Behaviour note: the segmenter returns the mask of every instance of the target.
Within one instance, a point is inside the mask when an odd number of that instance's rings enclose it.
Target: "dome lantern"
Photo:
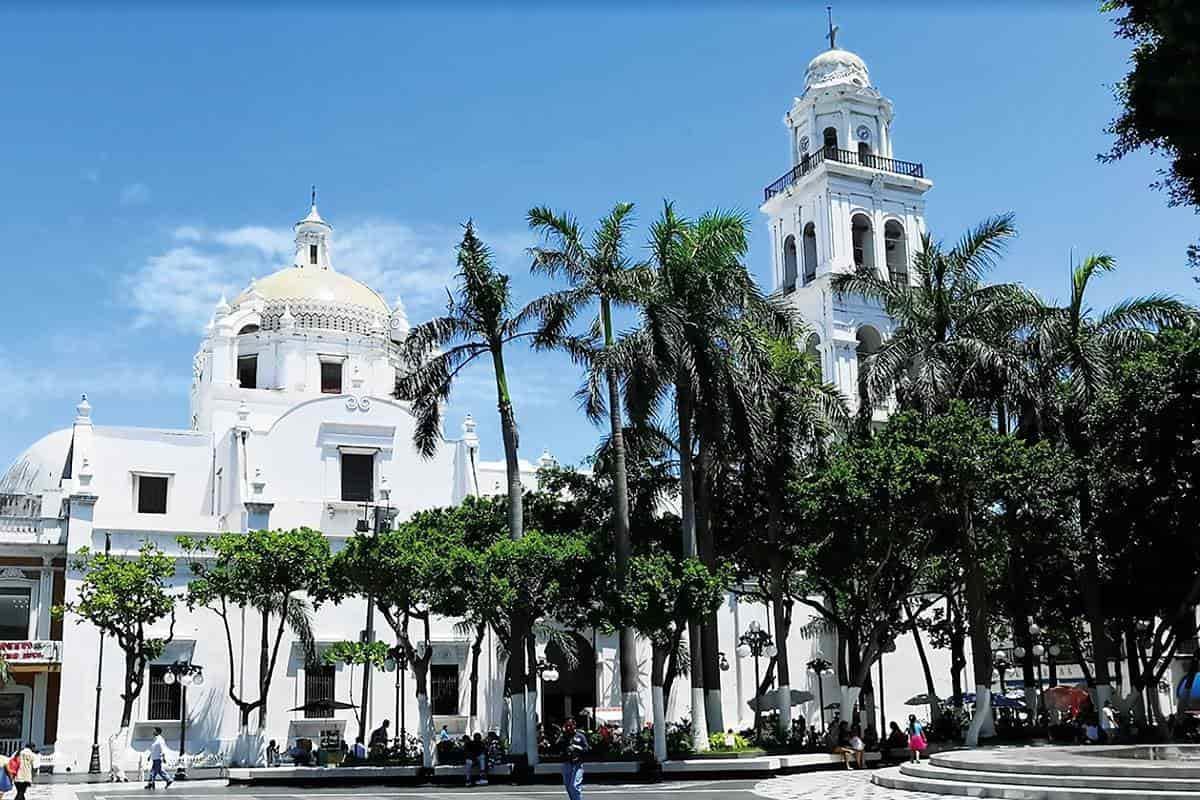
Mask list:
[[[332,269],[330,261],[329,244],[332,228],[319,214],[316,203],[315,185],[311,194],[310,208],[307,216],[295,224],[295,248],[294,263],[296,267],[323,269]]]

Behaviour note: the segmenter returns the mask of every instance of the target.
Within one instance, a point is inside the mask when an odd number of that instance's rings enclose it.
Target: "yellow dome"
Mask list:
[[[268,302],[296,302],[313,301],[358,306],[383,315],[388,315],[390,310],[385,300],[376,292],[364,284],[348,276],[330,269],[292,266],[278,271],[259,280],[235,299],[232,305],[237,306],[249,297],[252,290]]]

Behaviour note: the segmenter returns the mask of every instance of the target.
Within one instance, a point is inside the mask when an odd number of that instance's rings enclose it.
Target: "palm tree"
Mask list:
[[[693,222],[678,216],[669,202],[651,229],[652,280],[640,300],[641,327],[624,338],[611,356],[627,380],[627,402],[635,423],[655,414],[669,400],[675,418],[680,485],[682,542],[684,557],[697,556],[696,446],[701,438],[697,426],[702,414],[721,414],[733,430],[749,430],[757,410],[752,387],[765,376],[769,359],[764,335],[788,337],[792,329],[790,317],[765,298],[741,262],[746,252],[748,219],[737,213],[710,212]],[[692,621],[688,630],[691,671],[691,719],[696,749],[705,750],[708,746],[700,628]]]
[[[923,234],[921,248],[913,255],[913,282],[893,283],[871,269],[833,276],[832,288],[840,294],[857,294],[881,304],[885,312],[898,323],[895,331],[876,353],[865,360],[865,375],[859,377],[866,394],[863,402],[876,403],[894,392],[899,404],[929,413],[944,409],[952,399],[963,399],[980,367],[990,374],[1012,366],[1012,356],[996,346],[994,334],[997,315],[1004,311],[1013,316],[1028,295],[1014,284],[985,284],[984,278],[1015,232],[1010,213],[989,218],[963,236],[949,251]]]
[[[613,483],[613,538],[616,556],[616,583],[618,592],[624,592],[632,549],[628,481],[621,404],[620,380],[615,364],[608,357],[615,344],[613,308],[635,302],[640,280],[645,278],[645,268],[631,264],[623,249],[632,217],[633,203],[619,203],[601,221],[589,245],[584,243],[584,236],[574,218],[541,206],[528,211],[529,226],[543,236],[543,246],[532,248],[532,271],[566,279],[572,287],[552,297],[555,307],[547,319],[557,328],[550,333],[561,340],[561,330],[580,310],[596,302],[599,315],[593,320],[589,339],[569,339],[571,352],[589,366],[589,380],[584,392],[584,409],[595,423],[607,412],[609,427],[608,457]],[[638,670],[635,630],[623,626],[619,631],[620,678],[623,731],[638,731]],[[602,337],[600,348],[590,345],[598,332]],[[601,375],[607,395],[605,400],[599,386]]]
[[[533,323],[542,319],[548,306],[544,300],[534,301],[514,313],[508,276],[495,269],[490,249],[477,237],[472,222],[467,222],[457,256],[457,292],[449,296],[447,313],[412,329],[402,344],[402,354],[408,369],[396,379],[396,397],[411,402],[417,422],[413,436],[414,445],[426,459],[437,453],[442,440],[442,410],[461,371],[480,357],[491,356],[505,456],[508,490],[508,526],[511,539],[520,539],[523,533],[523,491],[518,461],[518,433],[504,357],[505,346],[521,338],[534,337]],[[525,648],[519,645],[529,634],[529,621],[514,616],[511,622],[510,686],[513,724],[513,752],[536,754],[536,743],[526,743],[528,725],[516,724],[528,717],[532,710],[525,707]]]
[[[1107,254],[1089,255],[1072,269],[1070,298],[1066,306],[1039,304],[1037,320],[1030,338],[1031,351],[1048,369],[1061,377],[1057,394],[1066,442],[1081,464],[1087,464],[1093,445],[1087,429],[1087,419],[1097,399],[1110,385],[1118,365],[1147,342],[1156,328],[1171,325],[1185,325],[1196,319],[1195,310],[1174,297],[1158,294],[1127,299],[1097,315],[1087,302],[1087,290],[1095,276],[1115,269],[1115,260]],[[1085,546],[1081,591],[1091,631],[1096,689],[1094,701],[1099,708],[1111,695],[1109,668],[1111,648],[1105,628],[1099,573],[1099,543],[1092,526],[1093,509],[1090,477],[1086,469],[1080,471],[1076,494]]]
[[[833,276],[833,288],[840,293],[855,293],[880,303],[886,313],[898,322],[895,332],[876,353],[866,358],[860,378],[860,402],[868,409],[893,392],[899,404],[929,414],[945,411],[953,400],[964,399],[994,410],[1005,427],[1008,414],[1003,398],[1021,373],[1022,349],[1012,350],[1010,333],[1020,328],[1031,307],[1030,295],[1013,284],[985,284],[984,278],[1015,233],[1010,213],[986,219],[948,250],[925,234],[913,261],[914,282],[892,283],[871,270]],[[986,623],[970,626],[978,708],[966,739],[973,746],[990,719],[991,641]],[[972,520],[964,514],[960,539],[970,620],[988,620],[987,579],[975,554]],[[1006,387],[994,396],[988,392],[998,386]]]

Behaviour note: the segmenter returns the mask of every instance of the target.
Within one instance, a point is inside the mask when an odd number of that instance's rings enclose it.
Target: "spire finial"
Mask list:
[[[828,38],[830,43],[829,49],[836,49],[836,35],[840,27],[834,25],[832,18],[832,6],[827,6],[827,12],[829,32],[826,38]]]
[[[316,202],[316,189],[314,183],[311,187],[311,195],[310,206],[315,208]]]

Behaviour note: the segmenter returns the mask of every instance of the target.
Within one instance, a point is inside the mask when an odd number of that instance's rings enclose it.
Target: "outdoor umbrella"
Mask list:
[[[1200,675],[1192,674],[1189,686],[1188,675],[1181,678],[1176,690],[1176,695],[1180,703],[1180,709],[1189,712],[1194,712],[1200,709]]]
[[[332,700],[315,700],[300,706],[289,709],[290,712],[320,712],[353,709],[357,707],[353,704]]]
[[[1073,716],[1078,714],[1082,710],[1092,705],[1088,692],[1080,688],[1061,685],[1045,689],[1043,695],[1045,706],[1049,709],[1068,712]]]
[[[840,709],[840,702],[833,702],[827,705],[826,705],[824,710],[835,710]]]
[[[931,705],[940,702],[939,699],[927,693],[922,693],[912,697],[905,701],[904,705],[912,706]]]
[[[761,703],[761,709],[775,709],[777,706],[777,697],[776,692],[772,691],[753,699],[747,701],[747,704],[751,710],[755,710],[756,706],[756,701]],[[791,707],[809,702],[814,699],[812,693],[807,691],[802,690],[790,689]]]

